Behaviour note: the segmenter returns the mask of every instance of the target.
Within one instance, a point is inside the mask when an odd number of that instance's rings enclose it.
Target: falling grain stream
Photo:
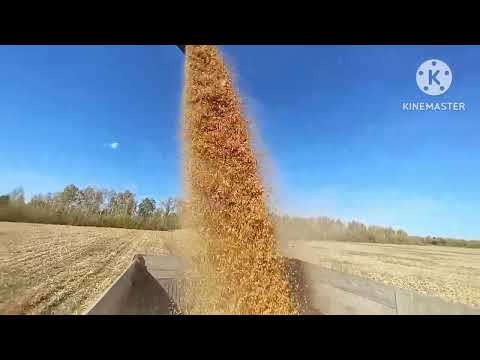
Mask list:
[[[298,314],[298,307],[292,293],[293,288],[286,275],[286,267],[282,259],[276,253],[273,223],[266,205],[267,195],[260,178],[259,167],[252,145],[247,119],[244,115],[240,98],[234,87],[231,74],[215,46],[187,45],[185,53],[185,80],[183,98],[182,133],[183,138],[184,184],[186,196],[185,224],[197,233],[197,251],[192,256],[192,271],[200,280],[189,289],[190,313],[251,314]]]

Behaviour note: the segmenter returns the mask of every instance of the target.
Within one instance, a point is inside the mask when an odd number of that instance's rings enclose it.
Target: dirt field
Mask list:
[[[447,301],[480,306],[480,249],[472,249],[451,247],[383,244],[316,241],[312,242],[300,242],[292,243],[292,247],[288,251],[291,255],[306,261],[322,265],[323,267],[364,277],[402,288],[411,289],[423,294],[440,297]]]
[[[0,222],[0,313],[55,314],[78,314],[87,308],[114,280],[127,266],[136,253],[156,255],[169,253],[169,249],[176,254],[182,254],[187,246],[192,251],[189,240],[191,236],[184,231],[166,232],[71,226],[14,223]],[[424,294],[441,297],[448,301],[480,306],[480,249],[469,249],[449,247],[404,245],[368,244],[318,241],[314,242],[298,242],[288,252],[301,259],[319,264],[325,267],[372,279],[396,286],[415,290]]]
[[[173,234],[166,232],[71,226],[32,224],[0,222],[0,314],[11,313],[44,314],[78,314],[87,308],[114,280],[127,266],[136,253],[156,255],[168,253],[164,241]]]

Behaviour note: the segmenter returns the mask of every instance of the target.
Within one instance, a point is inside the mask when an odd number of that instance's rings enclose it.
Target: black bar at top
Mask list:
[[[181,50],[184,55],[185,55],[185,45],[177,45],[177,47]]]

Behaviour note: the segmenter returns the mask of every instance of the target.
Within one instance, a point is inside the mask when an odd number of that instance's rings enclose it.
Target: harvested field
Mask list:
[[[71,226],[0,222],[0,314],[10,313],[19,314],[78,314],[87,308],[126,268],[136,253],[155,255],[168,254],[165,242],[172,234],[168,232]],[[182,237],[179,231],[176,237]]]
[[[316,241],[305,242],[300,241],[291,243],[289,250],[285,250],[289,255],[331,269],[367,278],[401,288],[410,289],[426,295],[440,297],[447,301],[472,305],[480,307],[480,249],[434,246],[405,245]]]
[[[192,248],[198,244],[186,230],[167,232],[70,226],[0,222],[0,314],[11,313],[42,314],[78,314],[87,308],[126,268],[136,253],[158,255],[171,253],[184,257],[192,253]],[[414,290],[427,295],[440,297],[448,301],[480,306],[480,249],[469,249],[450,247],[357,243],[319,241],[315,242],[297,242],[288,251],[290,255],[325,267],[378,281],[395,286]]]

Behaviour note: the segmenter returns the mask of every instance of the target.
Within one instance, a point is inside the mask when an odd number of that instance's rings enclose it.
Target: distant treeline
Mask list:
[[[180,228],[179,213],[180,202],[172,197],[159,202],[147,197],[138,202],[131,191],[117,192],[106,189],[97,189],[93,187],[88,187],[81,189],[74,185],[68,185],[61,192],[42,195],[34,195],[29,202],[25,201],[23,189],[19,188],[7,195],[0,196],[0,221],[24,222],[54,224],[92,226],[124,228],[158,230],[173,230]]]
[[[388,228],[377,226],[367,226],[359,222],[353,221],[346,223],[326,217],[310,218],[304,218],[284,216],[276,216],[276,226],[278,234],[281,240],[330,241],[340,241],[357,242],[376,243],[399,244],[430,245],[455,246],[457,247],[480,248],[480,241],[469,241],[458,239],[439,237],[428,237],[412,236],[402,230],[395,230],[389,227]]]
[[[29,202],[25,201],[24,192],[20,187],[7,195],[0,196],[0,221],[23,222],[108,227],[155,230],[175,230],[181,227],[180,218],[181,200],[171,198],[157,202],[153,199],[147,197],[137,202],[135,195],[131,191],[120,192],[104,189],[97,189],[91,186],[81,189],[74,185],[68,185],[60,192],[33,196]],[[369,226],[356,221],[352,221],[347,223],[326,217],[306,218],[272,215],[275,220],[277,232],[280,240],[336,241],[397,244],[433,245],[480,248],[480,241],[470,241],[440,237],[428,237],[413,236],[402,230],[395,230],[389,227]]]

